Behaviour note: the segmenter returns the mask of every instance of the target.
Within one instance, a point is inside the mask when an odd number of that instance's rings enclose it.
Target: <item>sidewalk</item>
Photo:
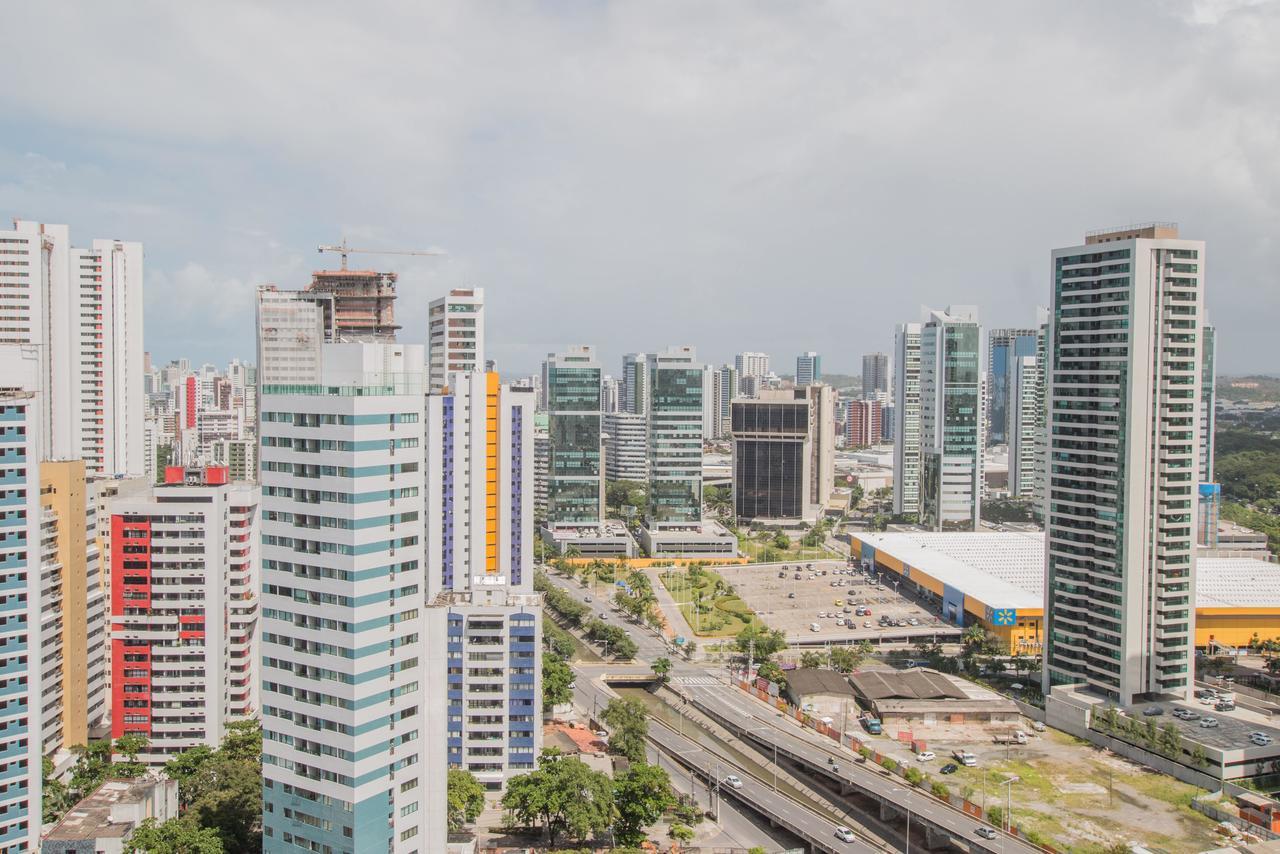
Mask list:
[[[670,639],[681,636],[687,639],[697,640],[701,646],[701,640],[694,632],[692,628],[688,623],[674,598],[659,578],[659,572],[657,568],[648,568],[644,570],[649,578],[659,606],[664,616],[664,628],[663,633]],[[702,655],[701,650],[695,652],[694,659],[700,659]]]

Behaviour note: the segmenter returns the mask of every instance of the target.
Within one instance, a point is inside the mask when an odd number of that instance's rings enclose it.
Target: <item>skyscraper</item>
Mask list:
[[[1216,378],[1215,374],[1216,348],[1216,328],[1210,325],[1204,325],[1202,329],[1201,360],[1201,399],[1199,415],[1199,447],[1198,478],[1200,483],[1215,483]]]
[[[601,413],[605,414],[618,412],[620,408],[620,384],[617,379],[608,375],[604,375],[601,382]]]
[[[1053,311],[1048,345],[1049,481],[1046,498],[1046,653],[1043,688],[1081,683],[1125,706],[1136,697],[1159,695],[1187,696],[1190,689],[1194,637],[1195,513],[1203,344],[1204,242],[1180,239],[1174,224],[1152,224],[1087,234],[1084,245],[1053,250]]]
[[[138,732],[149,740],[139,760],[158,767],[196,744],[218,747],[232,721],[250,718],[258,712],[258,598],[260,563],[258,553],[258,487],[245,482],[230,483],[225,469],[191,470],[176,465],[165,470],[165,482],[142,495],[122,496],[110,501],[111,551],[111,720],[112,738]]]
[[[626,480],[645,482],[648,476],[647,447],[647,416],[639,414],[626,412],[604,414],[602,428],[606,436],[606,476],[609,481]]]
[[[35,360],[24,360],[17,346],[0,346],[0,473],[0,519],[6,533],[0,539],[0,584],[5,592],[0,598],[0,661],[8,694],[0,707],[0,751],[6,758],[0,777],[0,846],[16,851],[38,851],[41,826],[43,690],[40,662],[45,640],[42,630],[41,564],[43,548],[41,534],[40,425],[41,413]]]
[[[48,459],[84,459],[89,477],[143,472],[144,373],[143,368],[143,251],[141,243],[94,239],[91,249],[71,246],[68,226],[15,220],[15,230],[0,232],[0,251],[7,257],[0,269],[0,344],[26,345],[28,349],[18,357],[39,362],[41,447]]]
[[[920,525],[933,530],[977,530],[980,518],[980,502],[983,484],[983,440],[982,395],[984,351],[976,307],[954,306],[945,311],[932,311],[920,334]]]
[[[871,397],[878,393],[887,393],[889,389],[889,358],[887,354],[878,352],[864,355],[862,362],[862,392],[864,397]]]
[[[1013,381],[1008,389],[1008,489],[1011,496],[1022,498],[1034,498],[1037,494],[1035,490],[1037,458],[1040,447],[1040,428],[1043,422],[1039,415],[1043,400],[1041,385],[1042,369],[1035,356],[1018,357],[1008,368]]]
[[[694,347],[671,347],[648,356],[648,376],[649,396],[648,417],[650,469],[647,526],[658,529],[696,526],[701,520],[702,494],[702,445],[703,367],[697,362]]]
[[[426,470],[427,603],[426,614],[430,643],[447,650],[445,683],[424,683],[430,693],[445,689],[447,706],[430,705],[422,731],[423,738],[434,742],[446,735],[444,759],[449,768],[466,769],[490,790],[498,790],[509,777],[532,770],[541,742],[540,597],[533,592],[533,492],[535,393],[502,385],[496,372],[452,373],[447,379],[450,394],[427,397]],[[571,369],[553,383],[552,400],[562,406],[591,395],[592,380]]]
[[[620,381],[620,411],[647,415],[649,394],[648,359],[646,353],[628,353],[623,356],[622,375]]]
[[[431,302],[428,311],[428,360],[430,392],[438,392],[445,386],[448,375],[455,372],[483,371],[486,367],[484,340],[484,290],[480,288],[450,290],[448,294]]]
[[[761,381],[770,374],[770,358],[768,354],[759,352],[744,352],[735,355],[734,366],[740,379],[746,377],[753,377]]]
[[[987,420],[987,444],[1010,444],[1012,440],[1009,434],[1010,424],[1014,416],[1011,410],[1011,388],[1019,360],[1025,357],[1034,357],[1037,351],[1038,329],[1015,329],[1003,328],[991,330],[988,341],[986,382],[987,386],[987,403],[985,416]]]
[[[845,433],[846,446],[852,448],[861,448],[879,444],[882,440],[882,406],[878,400],[853,400],[846,403]]]
[[[795,386],[802,387],[817,382],[821,379],[821,357],[817,352],[809,351],[797,357],[796,362],[796,371]]]
[[[733,401],[730,430],[733,440],[733,498],[735,515],[742,520],[813,520],[821,515],[834,485],[834,425],[832,391],[827,385],[815,384],[803,388],[764,390],[758,399]]]
[[[445,641],[431,634],[425,612],[428,603],[423,508],[425,354],[421,345],[382,343],[334,343],[322,347],[319,384],[261,385],[262,585],[262,714],[264,735],[263,848],[268,854],[309,850],[406,852],[443,849],[446,823],[445,664]]]
[[[272,284],[258,287],[257,304],[257,360],[259,383],[277,386],[293,384],[314,385],[320,382],[322,345],[333,340],[333,296],[328,294],[281,290]],[[193,427],[195,401],[191,400],[191,413],[185,415]]]
[[[544,364],[545,386],[550,438],[546,524],[553,531],[561,527],[598,526],[604,514],[604,495],[601,435],[601,393],[602,371],[591,346],[575,346],[560,354],[549,354]]]
[[[395,323],[394,309],[397,273],[343,269],[337,270],[315,271],[308,292],[333,296],[333,325],[336,338],[340,340],[383,340],[394,341],[400,326]]]
[[[731,416],[730,408],[733,400],[739,396],[738,380],[739,376],[736,369],[726,364],[715,370],[713,389],[713,420],[712,431],[708,436],[718,439],[724,438],[729,432]]]
[[[920,386],[922,325],[917,322],[898,325],[895,335],[895,355],[894,362],[897,367],[894,386],[894,455],[893,510],[896,515],[917,515],[920,510],[920,431],[921,391]]]

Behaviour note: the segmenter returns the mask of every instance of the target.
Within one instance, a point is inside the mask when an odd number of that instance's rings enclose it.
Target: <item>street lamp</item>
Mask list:
[[[1011,827],[1011,785],[1021,779],[1018,776],[1014,775],[996,785],[1006,787],[1006,805],[1003,817],[1002,826],[1002,830],[1007,834]]]
[[[903,806],[906,812],[906,817],[905,854],[910,854],[910,841],[911,811],[907,800],[904,796],[903,802]],[[907,794],[908,790],[896,787],[891,790],[892,792]]]
[[[776,794],[778,790],[778,747],[776,739],[772,739],[771,742],[773,750],[773,790]],[[767,732],[771,729],[766,726],[757,728],[743,729],[743,733]]]

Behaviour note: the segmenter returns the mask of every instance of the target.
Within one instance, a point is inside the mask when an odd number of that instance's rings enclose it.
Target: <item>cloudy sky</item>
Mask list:
[[[890,348],[893,323],[918,318],[921,305],[978,304],[987,325],[1023,325],[1047,299],[1049,252],[1098,227],[1150,220],[1178,220],[1185,236],[1208,240],[1209,302],[1224,372],[1280,371],[1280,2],[1139,2],[473,2],[427,3],[22,3],[7,8],[0,36],[0,214],[70,224],[77,243],[103,236],[142,240],[147,250],[147,346],[158,360],[253,357],[253,288],[266,281],[299,288],[322,262],[314,248],[340,240],[375,248],[443,248],[446,259],[368,256],[367,264],[400,271],[402,340],[423,341],[426,302],[452,285],[487,288],[490,354],[507,373],[531,372],[545,352],[574,343],[596,343],[610,367],[623,352],[691,342],[707,360],[723,361],[739,350],[764,350],[787,372],[800,350],[819,350],[828,370],[857,372],[862,352]]]

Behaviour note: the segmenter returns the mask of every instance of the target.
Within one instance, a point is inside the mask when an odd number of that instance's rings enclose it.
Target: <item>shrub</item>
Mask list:
[[[882,767],[892,772],[897,770],[899,766],[898,762],[893,759],[888,757],[884,757],[881,762]]]
[[[939,781],[933,783],[931,789],[932,793],[937,797],[944,800],[949,799],[950,794],[947,786]]]

